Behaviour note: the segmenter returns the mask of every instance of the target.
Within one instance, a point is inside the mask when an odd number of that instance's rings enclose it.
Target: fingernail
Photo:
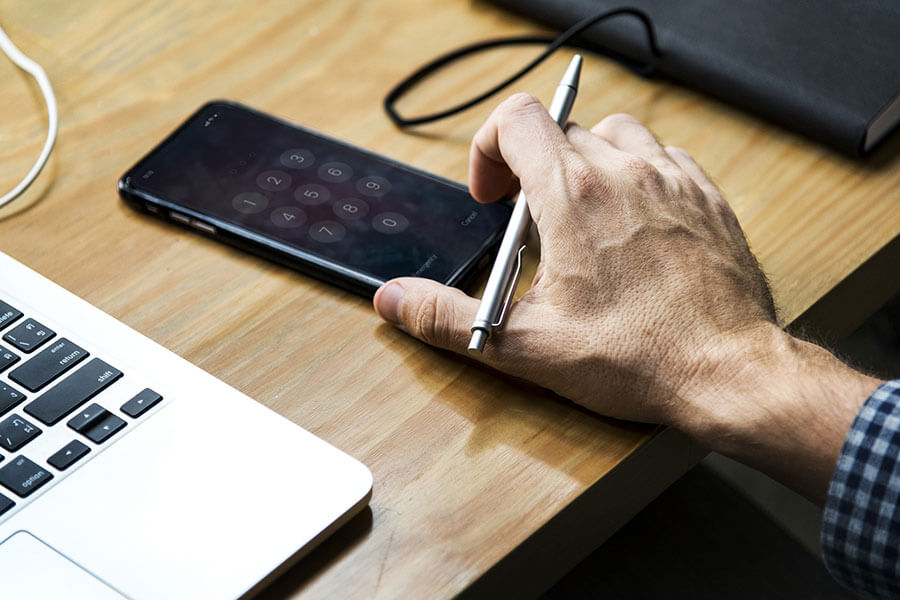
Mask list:
[[[394,282],[390,282],[383,288],[378,295],[377,309],[382,318],[395,324],[400,323],[400,308],[405,289],[398,283]]]

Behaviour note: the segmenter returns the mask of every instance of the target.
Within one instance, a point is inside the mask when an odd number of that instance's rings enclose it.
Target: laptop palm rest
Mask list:
[[[35,599],[77,597],[92,598],[98,600],[121,600],[125,597],[84,569],[42,541],[25,531],[18,531],[0,543],[0,579],[3,583],[3,592],[6,597],[21,599]]]
[[[69,572],[74,579],[86,580],[82,568],[123,595],[137,600],[217,598],[237,598],[258,590],[276,570],[292,563],[334,528],[364,507],[372,491],[372,474],[364,465],[289,421],[0,253],[0,299],[40,323],[77,341],[94,359],[108,358],[123,375],[98,392],[93,387],[109,378],[78,366],[15,408],[19,417],[28,414],[29,406],[48,397],[65,412],[69,402],[80,402],[90,414],[92,402],[122,421],[112,438],[78,430],[83,414],[68,413],[40,423],[38,434],[19,451],[2,452],[0,470],[28,459],[46,476],[37,488],[30,488],[38,472],[12,469],[1,483],[4,513],[0,517],[0,543],[9,540],[4,556],[19,543],[42,568],[27,572],[32,583],[53,579],[57,568]],[[123,408],[148,386],[163,399],[146,411],[134,416]],[[56,466],[50,461],[75,439],[87,445],[88,453],[69,466]],[[41,597],[94,600],[104,595],[76,592],[76,585],[58,594],[42,590]],[[258,377],[266,377],[267,360],[247,361]],[[0,576],[0,598],[18,597],[5,586],[10,577]],[[31,366],[44,350],[40,350],[14,369]],[[58,391],[77,374],[81,382]],[[305,394],[281,402],[303,402]],[[57,359],[64,367],[72,354]]]

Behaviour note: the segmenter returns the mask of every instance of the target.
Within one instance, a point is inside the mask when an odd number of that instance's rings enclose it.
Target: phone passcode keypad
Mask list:
[[[344,198],[333,204],[333,211],[339,218],[347,220],[355,220],[360,219],[368,215],[369,211],[369,206],[365,201],[354,198]]]
[[[331,197],[331,193],[329,189],[323,185],[317,184],[308,184],[298,187],[294,192],[294,198],[301,204],[309,206],[314,206],[328,202]]]
[[[358,180],[356,184],[356,188],[359,193],[365,196],[372,197],[380,197],[390,192],[392,187],[390,181],[380,176],[367,176]]]
[[[288,148],[278,155],[277,162],[251,176],[256,188],[242,191],[232,197],[231,206],[236,212],[262,224],[266,218],[270,225],[282,230],[288,230],[322,244],[334,244],[346,238],[349,230],[369,229],[385,235],[395,235],[406,230],[410,224],[408,218],[399,212],[379,210],[379,200],[392,191],[392,182],[383,176],[355,172],[353,166],[344,162],[331,160],[319,161],[312,151],[302,148]]]
[[[315,157],[311,151],[304,149],[290,149],[283,152],[280,157],[280,162],[282,166],[292,169],[305,169],[315,165]]]
[[[232,205],[234,209],[240,213],[249,215],[261,213],[268,207],[269,202],[267,197],[257,192],[241,192],[232,198]]]
[[[277,227],[285,229],[294,229],[299,227],[306,222],[306,214],[301,208],[287,206],[276,209],[270,214],[270,221]]]
[[[292,182],[291,176],[286,172],[278,170],[267,170],[262,172],[257,176],[256,181],[257,185],[262,189],[268,191],[281,191],[290,187]]]

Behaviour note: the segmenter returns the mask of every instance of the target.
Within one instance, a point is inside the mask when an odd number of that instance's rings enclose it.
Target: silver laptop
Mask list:
[[[261,588],[276,570],[292,562],[367,504],[371,491],[372,475],[362,464],[83,301],[0,252],[0,598],[142,598],[165,599],[232,598],[246,596]]]

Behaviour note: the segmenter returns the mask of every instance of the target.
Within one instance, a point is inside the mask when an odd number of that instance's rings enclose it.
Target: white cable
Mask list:
[[[55,142],[58,129],[58,116],[56,99],[49,80],[41,66],[22,53],[12,42],[0,26],[0,49],[19,67],[31,75],[37,82],[47,105],[48,121],[48,128],[46,140],[39,156],[29,172],[11,191],[0,197],[0,208],[17,198],[32,184],[46,164]]]

